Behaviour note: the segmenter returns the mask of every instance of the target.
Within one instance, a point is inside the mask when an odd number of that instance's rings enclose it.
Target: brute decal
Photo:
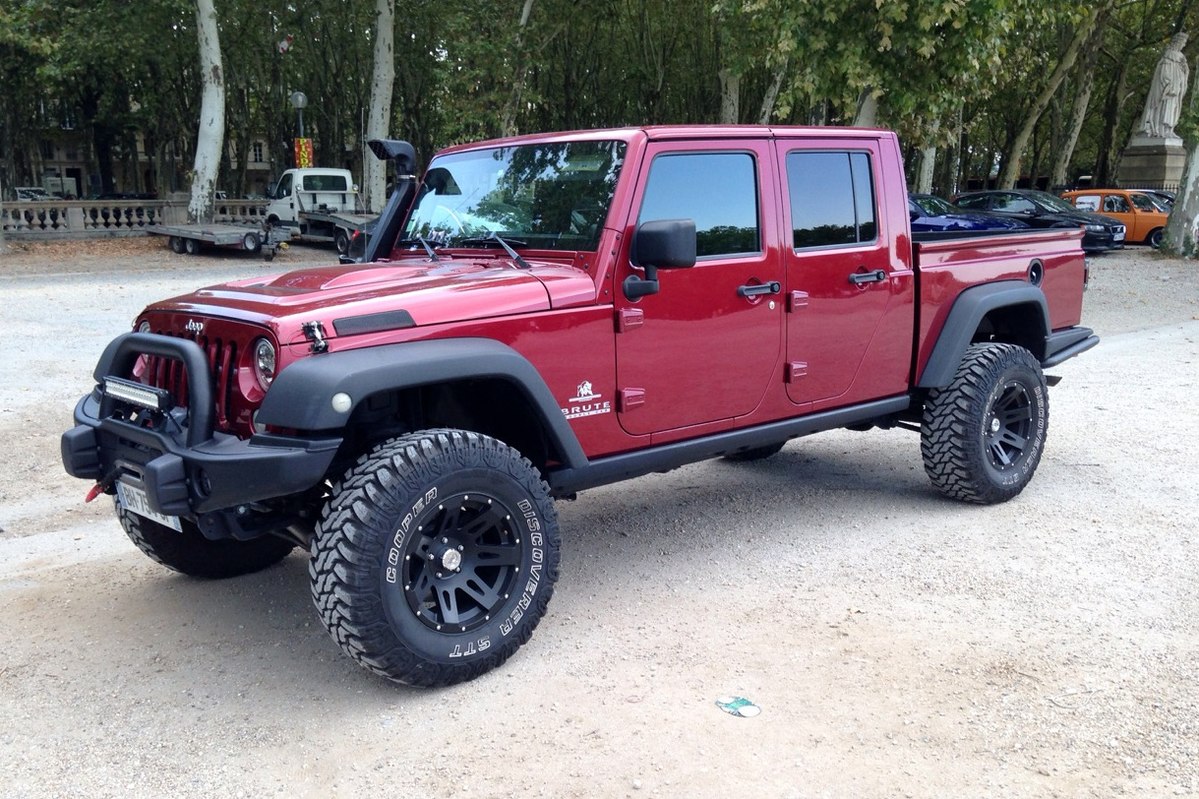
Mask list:
[[[568,400],[568,406],[561,409],[567,420],[572,420],[585,417],[609,413],[611,412],[611,405],[610,400],[604,400],[603,395],[594,393],[591,381],[585,380],[578,385],[576,395]]]

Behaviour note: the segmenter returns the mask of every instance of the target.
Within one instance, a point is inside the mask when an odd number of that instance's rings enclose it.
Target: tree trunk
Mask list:
[[[1094,85],[1092,69],[1084,67],[1081,86],[1079,87],[1072,114],[1066,133],[1065,139],[1055,161],[1051,176],[1051,188],[1067,186],[1068,168],[1082,128],[1084,123]]]
[[[856,127],[877,127],[878,101],[873,92],[869,89],[861,93],[859,100],[857,111],[853,124]]]
[[[1087,53],[1082,62],[1078,71],[1080,77],[1072,113],[1059,151],[1055,160],[1051,175],[1050,188],[1067,186],[1069,165],[1088,111],[1094,85],[1093,75],[1100,51],[1101,38],[1095,35],[1089,43]]]
[[[1107,0],[1102,5],[1093,7],[1079,24],[1071,41],[1044,89],[1034,102],[1005,159],[1004,169],[999,182],[999,189],[1009,189],[1014,187],[1019,177],[1022,155],[1040,118],[1076,60],[1083,45],[1089,38],[1100,16],[1107,13],[1114,4],[1114,0]]]
[[[385,138],[389,135],[395,71],[394,39],[395,21],[395,0],[376,0],[376,34],[374,52],[374,69],[371,86],[371,95],[365,133],[367,140]],[[381,211],[386,201],[386,163],[365,153],[363,196],[368,211]]]
[[[219,40],[218,23],[213,0],[196,0],[196,9],[202,91],[200,119],[197,137],[188,215],[190,222],[206,222],[212,220],[215,188],[223,147],[225,119],[225,88]]]
[[[501,130],[504,136],[511,136],[517,133],[516,119],[524,89],[528,68],[528,59],[524,51],[524,37],[535,0],[525,0],[515,38],[513,49],[517,62],[513,77],[512,89],[505,107]]]
[[[741,76],[727,69],[722,69],[718,72],[721,89],[721,105],[719,121],[724,124],[736,124],[739,120],[740,81]]]
[[[770,124],[775,104],[788,70],[789,60],[785,59],[775,72],[761,104],[758,117],[758,123],[762,125]]]
[[[1186,164],[1181,184],[1178,189],[1176,201],[1167,222],[1164,250],[1177,256],[1193,259],[1199,256],[1199,127],[1196,123],[1199,119],[1199,70],[1194,69],[1187,110],[1178,127],[1185,137],[1187,152]]]
[[[937,152],[937,146],[930,146],[920,149],[920,161],[914,187],[915,193],[931,193]]]

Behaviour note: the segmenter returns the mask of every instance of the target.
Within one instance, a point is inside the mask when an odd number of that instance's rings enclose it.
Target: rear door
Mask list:
[[[777,159],[785,187],[783,208],[790,246],[783,253],[788,291],[784,377],[790,399],[796,403],[813,403],[812,410],[853,404],[894,394],[906,388],[910,364],[914,315],[912,300],[913,273],[907,264],[892,256],[891,246],[908,246],[906,231],[885,229],[880,203],[883,152],[876,138],[848,141],[844,139],[779,141]]]

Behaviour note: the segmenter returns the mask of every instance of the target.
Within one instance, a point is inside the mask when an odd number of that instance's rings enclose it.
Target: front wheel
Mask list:
[[[339,255],[345,255],[348,253],[350,244],[350,235],[345,229],[338,228],[335,233],[334,238],[335,249]]]
[[[324,624],[345,653],[369,670],[397,682],[425,686],[444,686],[468,680],[500,665],[528,640],[544,613],[557,578],[560,543],[556,513],[548,488],[535,468],[516,451],[494,439],[468,431],[437,428],[386,440],[360,459],[333,488],[313,539],[310,572],[314,601]]]
[[[921,448],[926,473],[940,492],[952,498],[979,504],[993,504],[1011,499],[1022,491],[1036,471],[1045,443],[1048,419],[1048,400],[1046,383],[1039,364],[1029,351],[1016,345],[986,343],[969,346],[949,386],[931,391],[924,407],[921,437]]]

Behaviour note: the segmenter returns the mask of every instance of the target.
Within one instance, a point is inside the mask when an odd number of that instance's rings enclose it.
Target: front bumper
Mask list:
[[[119,337],[107,348],[96,369],[97,388],[78,402],[73,416],[76,426],[62,434],[61,453],[65,470],[74,477],[99,481],[110,493],[116,480],[127,480],[145,489],[151,509],[163,514],[196,518],[200,515],[306,491],[323,479],[342,441],[341,437],[303,438],[261,433],[246,439],[212,430],[212,388],[202,350],[192,341],[136,332]],[[152,411],[106,394],[103,383],[106,376],[126,377],[142,352],[182,360],[188,373],[188,406]]]

